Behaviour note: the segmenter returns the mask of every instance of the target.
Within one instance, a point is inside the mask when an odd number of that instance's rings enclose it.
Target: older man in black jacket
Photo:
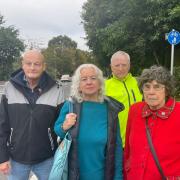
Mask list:
[[[24,180],[28,179],[31,170],[35,173],[39,180],[47,180],[50,172],[53,160],[53,156],[57,146],[56,137],[52,129],[62,102],[63,102],[63,92],[62,87],[53,80],[45,71],[46,66],[43,55],[38,50],[29,50],[23,55],[22,62],[22,69],[14,73],[10,79],[6,84],[4,93],[2,96],[0,108],[0,170],[3,174],[8,174],[10,180]]]

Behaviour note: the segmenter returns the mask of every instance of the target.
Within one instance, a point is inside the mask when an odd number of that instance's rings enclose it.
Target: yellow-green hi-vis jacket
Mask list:
[[[120,80],[118,79],[114,76],[111,78],[105,81],[105,92],[107,96],[110,96],[122,103],[124,104],[125,108],[125,109],[118,114],[120,126],[121,135],[123,144],[123,148],[125,144],[126,123],[127,125],[128,114],[130,106],[131,105],[137,102],[142,101],[142,95],[139,90],[136,78],[135,78],[130,74],[132,73],[128,73],[128,74],[124,79]]]

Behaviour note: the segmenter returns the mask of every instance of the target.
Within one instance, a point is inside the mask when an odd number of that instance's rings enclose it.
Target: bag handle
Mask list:
[[[153,158],[155,162],[160,174],[161,174],[162,180],[166,180],[166,178],[163,171],[159,161],[155,150],[153,145],[151,136],[150,131],[148,124],[148,120],[146,117],[146,124],[145,122],[146,128],[146,133],[148,141],[148,142],[150,149],[151,152],[153,156]]]
[[[73,100],[70,96],[69,101],[69,113],[73,113]]]

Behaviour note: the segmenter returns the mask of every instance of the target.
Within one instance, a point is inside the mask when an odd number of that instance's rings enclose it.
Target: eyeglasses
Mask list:
[[[89,77],[81,77],[80,81],[83,82],[87,82],[88,80],[95,81],[97,80],[97,77],[96,76],[93,76]]]
[[[33,67],[38,68],[42,66],[42,63],[35,62],[35,63],[30,62],[26,61],[24,61],[24,64],[29,67],[35,66]]]
[[[155,91],[160,91],[165,88],[165,86],[161,84],[156,84],[146,83],[144,84],[142,89],[144,90],[142,91],[150,91],[152,87]]]

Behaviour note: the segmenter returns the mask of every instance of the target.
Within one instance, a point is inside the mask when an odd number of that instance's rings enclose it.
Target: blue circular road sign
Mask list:
[[[172,46],[172,44],[175,45],[179,43],[180,41],[180,33],[177,31],[173,29],[168,35],[168,41]]]

